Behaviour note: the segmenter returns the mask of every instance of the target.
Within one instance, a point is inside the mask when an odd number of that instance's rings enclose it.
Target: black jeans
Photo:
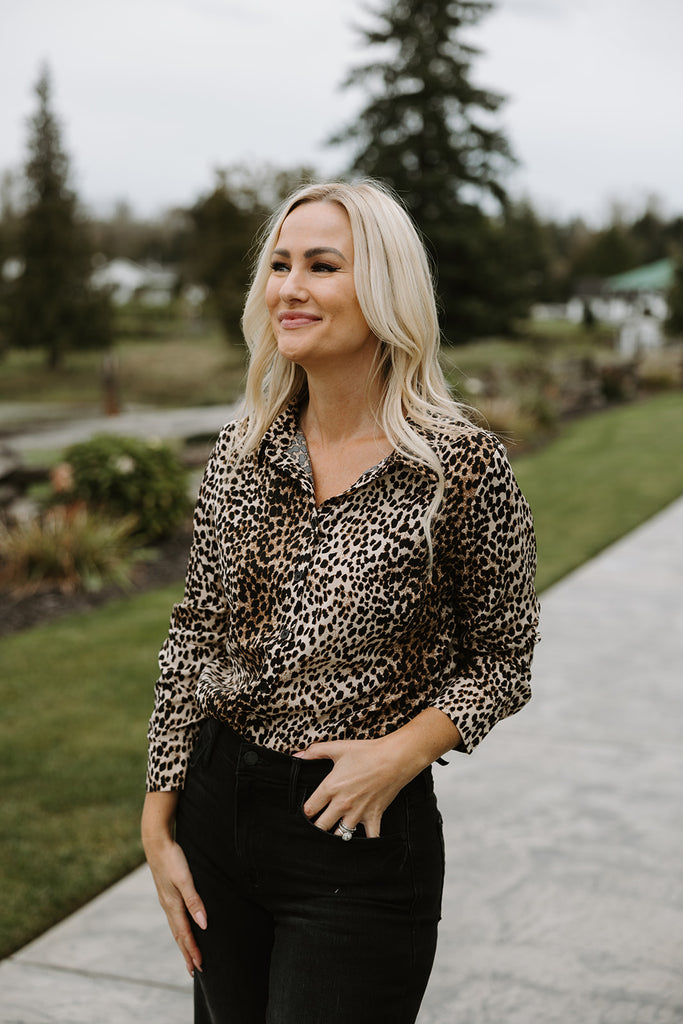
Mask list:
[[[208,930],[194,929],[203,957],[203,973],[195,971],[195,1024],[349,1024],[413,1024],[432,968],[440,910],[444,867],[442,831],[429,768],[404,788],[383,815],[381,838],[367,839],[360,828],[350,842],[318,829],[303,815],[302,804],[333,766],[330,761],[303,761],[248,743],[226,727],[211,720],[202,726],[178,808],[177,836],[207,910]]]

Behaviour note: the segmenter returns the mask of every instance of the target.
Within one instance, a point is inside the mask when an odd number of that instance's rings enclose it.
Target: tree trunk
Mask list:
[[[55,372],[60,369],[61,369],[63,361],[63,355],[59,341],[54,341],[48,345],[47,352],[47,367],[50,372]]]

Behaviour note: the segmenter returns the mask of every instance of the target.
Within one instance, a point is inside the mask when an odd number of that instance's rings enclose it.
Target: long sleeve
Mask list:
[[[188,756],[204,715],[199,707],[196,696],[196,686],[203,668],[221,655],[227,623],[227,607],[219,567],[220,562],[214,527],[214,484],[217,456],[214,451],[205,472],[194,514],[193,538],[188,564],[183,601],[173,607],[168,635],[159,654],[160,675],[155,687],[155,704],[148,730],[149,748],[147,782],[148,791],[173,790],[182,788]]]
[[[521,709],[530,697],[530,669],[534,645],[537,639],[538,605],[534,588],[536,549],[530,510],[518,487],[502,446],[494,443],[493,452],[464,516],[460,517],[453,599],[453,659],[433,705],[449,715],[461,733],[463,747],[469,754],[499,720]]]

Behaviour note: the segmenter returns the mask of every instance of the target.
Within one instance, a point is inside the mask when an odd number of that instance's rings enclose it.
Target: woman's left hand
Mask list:
[[[461,737],[455,724],[439,709],[429,708],[421,712],[410,722],[393,732],[374,740],[340,740],[314,743],[294,756],[304,759],[331,759],[335,766],[305,803],[303,810],[319,829],[330,832],[341,820],[349,830],[362,822],[368,838],[379,838],[382,815],[401,789],[436,759],[460,743]]]
[[[382,814],[399,792],[414,777],[401,769],[383,737],[378,740],[342,740],[315,743],[294,756],[303,759],[331,759],[335,766],[306,802],[303,809],[307,817],[315,819],[314,824],[323,831],[331,831],[341,819],[346,827],[352,829],[359,823],[363,824],[368,838],[379,837]]]

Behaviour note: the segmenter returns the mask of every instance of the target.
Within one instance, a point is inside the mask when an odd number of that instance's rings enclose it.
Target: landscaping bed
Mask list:
[[[184,579],[191,538],[191,528],[186,526],[159,545],[152,560],[141,563],[135,567],[130,588],[126,589],[111,584],[95,591],[77,590],[68,593],[56,588],[17,595],[16,591],[0,586],[0,637],[60,618],[71,613],[85,611],[100,607],[112,600],[131,596]]]

